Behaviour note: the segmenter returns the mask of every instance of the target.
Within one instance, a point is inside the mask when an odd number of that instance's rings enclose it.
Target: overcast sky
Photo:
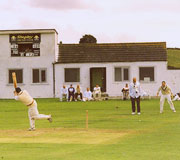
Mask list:
[[[180,47],[180,0],[0,0],[0,30],[15,29],[26,29],[53,28],[57,30],[59,34],[59,41],[66,43],[78,43],[80,38],[85,34],[91,34],[97,38],[98,43],[110,43],[133,42],[149,42],[166,41],[168,47]]]

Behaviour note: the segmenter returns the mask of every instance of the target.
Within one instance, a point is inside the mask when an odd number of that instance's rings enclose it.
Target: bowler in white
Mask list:
[[[25,105],[28,107],[28,113],[30,125],[29,131],[34,131],[35,129],[35,120],[42,119],[46,119],[50,122],[52,122],[52,118],[51,115],[49,115],[39,114],[37,107],[37,103],[29,94],[26,90],[23,90],[22,92],[21,88],[17,87],[14,92],[15,100],[19,100],[20,101]]]

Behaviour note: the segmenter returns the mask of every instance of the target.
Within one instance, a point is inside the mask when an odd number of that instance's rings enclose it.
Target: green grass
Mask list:
[[[58,99],[37,99],[39,113],[52,114],[53,118],[53,123],[51,124],[45,120],[36,121],[36,131],[31,132],[27,131],[29,124],[27,114],[27,108],[22,104],[13,100],[0,100],[0,159],[9,160],[17,160],[21,159],[32,160],[137,160],[180,160],[180,154],[179,150],[180,146],[180,102],[174,102],[177,112],[178,113],[172,113],[166,101],[163,114],[159,114],[159,100],[143,100],[141,103],[142,115],[131,115],[131,108],[130,101],[123,101],[117,100],[97,102],[59,102]],[[86,110],[88,110],[89,116],[89,128],[87,131],[85,128]]]
[[[176,68],[180,68],[180,49],[169,49],[168,48],[167,53],[168,66]]]

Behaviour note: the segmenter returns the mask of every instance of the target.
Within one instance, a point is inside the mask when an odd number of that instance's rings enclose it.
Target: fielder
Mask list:
[[[176,93],[172,101],[176,101],[176,100],[180,101],[180,92],[178,93]]]
[[[37,103],[29,94],[26,90],[23,90],[23,91],[18,87],[16,87],[14,92],[15,100],[19,100],[20,101],[28,107],[28,115],[30,123],[30,126],[29,131],[34,131],[35,129],[35,120],[40,119],[46,119],[50,122],[52,122],[52,118],[51,115],[49,115],[39,114],[37,107]]]
[[[163,113],[163,108],[165,99],[167,99],[171,109],[173,112],[176,112],[175,108],[171,99],[172,94],[173,95],[170,88],[167,86],[165,81],[162,81],[162,86],[158,89],[157,96],[159,96],[159,92],[161,91],[160,106],[160,113]]]

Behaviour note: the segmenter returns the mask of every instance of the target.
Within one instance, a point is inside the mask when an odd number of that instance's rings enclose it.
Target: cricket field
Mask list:
[[[0,100],[0,159],[7,160],[154,160],[180,160],[180,101],[173,102],[177,111],[175,114],[171,111],[167,102],[165,102],[163,115],[159,113],[159,100],[141,100],[141,115],[131,115],[131,105],[130,101],[112,100],[97,102],[61,102],[57,99],[37,99],[39,112],[45,114],[52,114],[53,119],[53,123],[50,123],[46,120],[36,120],[36,131],[26,131],[29,127],[29,123],[27,111],[27,107],[20,103],[14,100]],[[86,110],[88,110],[88,129],[86,129]]]

